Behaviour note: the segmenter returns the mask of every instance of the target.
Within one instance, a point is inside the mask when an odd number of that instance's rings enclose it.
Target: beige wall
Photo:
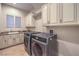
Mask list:
[[[79,57],[79,27],[77,26],[72,26],[66,27],[62,26],[64,27],[61,26],[59,27],[48,27],[47,30],[48,33],[50,29],[54,30],[55,34],[56,32],[58,36],[57,42],[58,40],[58,54],[61,55],[78,55]]]
[[[14,30],[21,30],[25,29],[25,20],[26,12],[20,10],[12,7],[10,6],[4,5],[2,4],[1,8],[2,10],[2,14],[1,12],[2,18],[0,21],[2,26],[0,27],[2,27],[1,31]],[[11,28],[13,29],[7,28],[6,23],[6,15],[7,15],[20,16],[22,18],[21,23],[21,27],[23,28]]]
[[[42,32],[43,32],[43,28],[42,25],[43,27],[42,20],[43,19],[39,19],[35,21],[35,31]]]
[[[69,56],[69,55],[72,56],[76,55],[74,56],[79,56],[79,26],[64,26],[50,27],[44,27],[43,24],[44,26],[43,21],[46,21],[44,19],[41,19],[36,21],[38,23],[36,24],[40,23],[38,24],[40,25],[36,25],[37,30],[36,28],[36,31],[40,30],[38,31],[49,32],[49,30],[54,30],[55,33],[57,33],[58,39],[57,37],[58,47],[58,55],[62,55]]]

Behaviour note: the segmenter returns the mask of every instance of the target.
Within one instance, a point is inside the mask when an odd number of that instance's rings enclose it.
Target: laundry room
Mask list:
[[[79,3],[0,3],[0,56],[79,56],[79,25]]]

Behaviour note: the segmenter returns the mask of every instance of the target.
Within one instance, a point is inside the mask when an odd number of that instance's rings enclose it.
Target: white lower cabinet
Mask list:
[[[18,44],[16,42],[16,33],[15,35],[11,35],[11,37],[13,40],[13,45],[14,45]]]
[[[13,44],[15,45],[16,44],[23,43],[24,39],[24,34],[15,34],[11,37],[13,37]]]
[[[3,44],[4,46],[3,41],[4,41],[3,36],[0,36],[0,49],[4,47]]]
[[[21,43],[25,42],[24,41],[24,34],[12,34],[10,35],[4,35],[0,36],[0,49],[3,48],[4,48],[14,45]]]
[[[3,39],[3,46],[2,44],[3,48],[8,47],[8,40],[6,39],[8,39],[7,35],[3,35],[2,41]]]

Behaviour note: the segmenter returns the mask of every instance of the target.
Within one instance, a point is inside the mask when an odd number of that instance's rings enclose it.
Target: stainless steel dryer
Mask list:
[[[31,45],[32,49],[31,47],[32,51],[32,56],[57,56],[58,54],[58,50],[57,39],[57,35],[55,34],[51,34],[51,35],[48,33],[41,33],[37,34],[33,34],[32,37],[32,45],[31,43],[32,47]]]

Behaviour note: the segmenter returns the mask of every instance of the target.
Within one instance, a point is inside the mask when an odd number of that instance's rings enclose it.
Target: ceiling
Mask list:
[[[15,3],[17,4],[10,3],[6,3],[6,4],[11,6],[22,10],[27,12],[28,13],[34,10],[36,10],[40,8],[44,3]]]

